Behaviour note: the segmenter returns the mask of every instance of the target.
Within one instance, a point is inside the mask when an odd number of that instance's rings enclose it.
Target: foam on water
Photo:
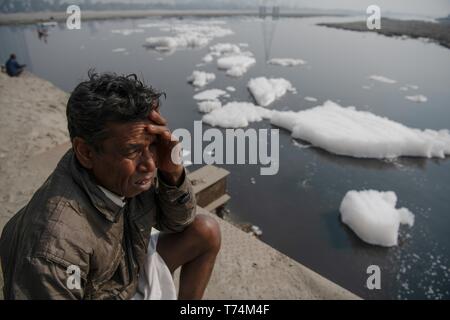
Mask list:
[[[408,209],[404,208],[396,209],[397,197],[395,193],[391,191],[383,192],[372,190],[365,190],[361,191],[351,190],[346,193],[340,206],[341,220],[347,225],[364,241],[371,244],[389,247],[398,245],[398,234],[400,224],[406,224],[413,227],[414,221],[414,215]]]
[[[411,96],[405,96],[405,99],[415,102],[420,103],[427,102],[428,98],[426,96],[422,95],[413,95]]]
[[[217,60],[217,65],[219,69],[226,70],[226,74],[233,77],[239,77],[243,75],[252,65],[256,63],[256,61],[253,57],[246,55],[240,54],[242,55],[234,55],[222,57]]]
[[[268,61],[269,64],[284,66],[294,66],[306,64],[306,61],[305,61],[301,59],[283,58],[273,58]]]
[[[292,85],[288,80],[281,78],[273,78],[259,77],[250,79],[247,86],[249,90],[255,99],[258,104],[262,106],[266,106],[270,104],[282,96],[288,91],[295,91]]]
[[[178,48],[185,48],[189,47],[193,48],[198,47],[203,47],[209,44],[214,39],[234,34],[232,30],[223,27],[214,22],[208,23],[202,23],[201,21],[196,23],[183,24],[175,23],[160,28],[160,30],[172,33],[176,35],[151,37],[146,38],[146,47],[148,47],[158,51],[173,52]]]
[[[271,118],[273,111],[247,102],[238,102],[234,101],[226,104],[221,108],[218,108],[203,116],[202,121],[212,126],[217,126],[225,128],[232,128],[247,127],[250,122],[256,122],[261,121],[265,118]]]
[[[110,31],[113,33],[118,34],[120,34],[126,36],[130,35],[134,33],[142,33],[145,31],[142,29],[115,29]]]
[[[372,75],[368,77],[370,78],[369,79],[389,84],[393,84],[397,82],[397,81],[383,76],[377,75]]]
[[[198,109],[199,111],[204,113],[208,113],[216,109],[218,109],[222,107],[221,102],[218,100],[207,100],[198,103]]]
[[[326,101],[323,105],[297,112],[288,111],[280,112],[274,112],[270,123],[291,131],[292,137],[301,139],[335,154],[363,158],[393,158],[401,156],[410,156],[432,158],[432,157],[443,158],[450,153],[450,135],[448,130],[433,130],[429,129],[423,130],[408,127],[402,124],[366,111],[359,111],[352,107],[343,107],[331,101]]]
[[[112,52],[117,53],[122,52],[126,52],[126,48],[116,48],[112,50]]]
[[[225,95],[227,95],[227,92],[223,90],[219,89],[209,89],[196,94],[192,97],[196,100],[217,100],[218,97]]]
[[[209,73],[195,70],[187,79],[189,83],[196,87],[203,87],[215,80],[216,76],[212,73]]]

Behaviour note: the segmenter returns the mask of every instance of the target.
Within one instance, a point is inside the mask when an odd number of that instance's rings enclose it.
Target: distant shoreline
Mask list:
[[[389,37],[396,36],[407,36],[411,38],[428,38],[445,47],[450,49],[450,24],[446,23],[436,23],[413,20],[400,20],[385,18],[381,18],[381,30],[370,30],[367,28],[366,21],[362,21],[339,23],[319,23],[318,26],[323,26],[340,29],[363,32],[375,32]]]
[[[140,10],[118,11],[81,11],[81,20],[126,19],[134,19],[159,16],[164,17],[219,17],[242,16],[250,16],[257,17],[260,15],[256,9],[254,10],[173,10]],[[0,25],[8,25],[29,24],[47,21],[65,22],[68,16],[65,12],[36,12],[32,13],[18,13],[0,14]],[[300,18],[326,16],[344,16],[337,14],[311,13],[292,12],[280,12],[279,17],[293,17]]]

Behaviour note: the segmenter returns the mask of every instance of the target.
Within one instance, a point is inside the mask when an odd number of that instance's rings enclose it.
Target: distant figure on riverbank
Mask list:
[[[48,30],[45,26],[41,25],[38,25],[37,32],[39,40],[43,40],[46,44],[47,42],[48,34]]]
[[[9,59],[7,60],[6,65],[6,71],[8,75],[12,77],[17,76],[19,76],[23,71],[26,66],[26,64],[21,65],[21,64],[18,63],[16,59],[16,55],[14,54],[15,53],[11,54]]]

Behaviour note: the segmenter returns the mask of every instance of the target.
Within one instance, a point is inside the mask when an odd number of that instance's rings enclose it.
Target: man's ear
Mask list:
[[[87,169],[92,169],[93,165],[94,151],[93,147],[88,144],[85,140],[79,137],[75,137],[72,142],[72,146],[76,156],[78,160],[82,165],[84,167]]]

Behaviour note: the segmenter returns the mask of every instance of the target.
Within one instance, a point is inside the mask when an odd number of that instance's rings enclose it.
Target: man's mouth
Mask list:
[[[135,184],[142,186],[149,184],[152,180],[152,178],[150,177],[146,177],[141,179],[140,179],[135,182]]]

